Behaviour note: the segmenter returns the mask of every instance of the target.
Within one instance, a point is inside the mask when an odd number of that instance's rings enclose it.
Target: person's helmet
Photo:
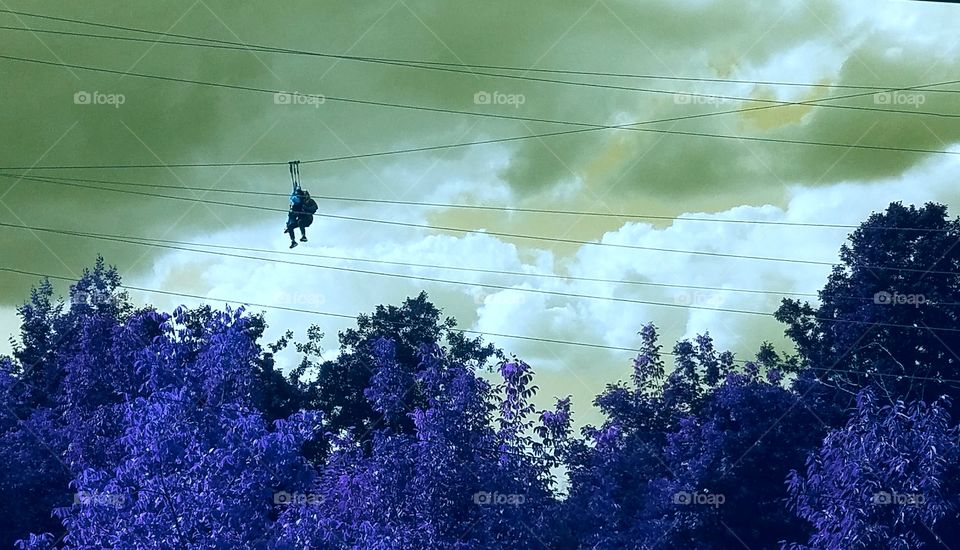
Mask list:
[[[304,190],[302,190],[303,194],[303,196],[305,199],[309,199],[310,197],[310,195],[308,191]]]

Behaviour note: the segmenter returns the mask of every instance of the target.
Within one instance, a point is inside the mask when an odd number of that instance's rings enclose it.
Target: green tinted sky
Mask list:
[[[249,43],[351,55],[635,74],[871,86],[917,86],[960,78],[957,29],[960,11],[952,5],[916,2],[812,1],[409,1],[241,3],[229,2],[7,2],[0,8]],[[674,216],[700,212],[724,218],[855,223],[891,200],[957,202],[955,156],[764,143],[621,131],[605,131],[466,148],[304,166],[305,185],[316,194]],[[277,105],[271,95],[0,60],[0,166],[288,161],[550,132],[570,126],[326,101],[323,105]],[[425,268],[415,274],[465,281],[457,287],[140,247],[1,228],[0,252],[4,266],[73,277],[100,252],[133,284],[207,296],[319,309],[352,315],[425,289],[464,326],[487,331],[633,347],[640,324],[652,320],[664,328],[668,341],[706,329],[741,355],[782,332],[770,318],[512,292],[492,293],[475,283],[771,312],[777,297],[470,274]],[[557,84],[311,57],[105,40],[0,29],[0,55],[302,93],[530,118],[616,125],[760,105],[732,100],[699,101],[673,92],[794,101],[818,99],[852,90],[528,73],[514,74],[662,90],[658,93]],[[601,278],[813,293],[822,283],[827,268],[571,246],[477,235],[444,234],[340,220],[318,220],[309,250],[313,253]],[[280,214],[0,178],[0,223],[284,250]],[[608,218],[485,213],[321,201],[321,211],[372,218],[658,247],[831,261],[844,232],[685,222],[650,225]],[[654,124],[648,128],[781,139],[957,151],[960,126],[954,117],[796,106]],[[548,393],[574,392],[582,403],[606,382],[626,375],[628,355],[502,339],[496,342],[532,360]],[[57,175],[192,187],[284,192],[288,185],[285,167],[59,171]],[[895,108],[949,114],[960,113],[960,93],[912,92]],[[33,279],[1,274],[0,323],[7,333],[16,327],[11,308],[25,298]],[[0,26],[142,36],[2,13]],[[284,198],[160,190],[164,193],[284,208]],[[332,335],[344,322],[279,312],[269,317],[275,329],[318,322]],[[121,106],[75,104],[76,93],[123,94]],[[479,91],[523,96],[521,106],[474,104]],[[833,103],[887,108],[870,96]],[[175,299],[137,294],[134,298],[170,307]],[[411,270],[366,264],[358,267],[406,273]]]

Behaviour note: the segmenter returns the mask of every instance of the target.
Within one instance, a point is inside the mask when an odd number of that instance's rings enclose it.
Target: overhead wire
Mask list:
[[[572,298],[578,298],[663,307],[687,309],[770,317],[775,317],[775,313],[688,304],[681,304],[632,299],[612,296],[589,295],[556,291],[474,282],[470,282],[414,275],[383,272],[336,266],[320,265],[290,260],[281,260],[248,255],[192,248],[187,246],[167,244],[127,237],[88,232],[60,230],[42,227],[12,224],[0,222],[0,227],[34,231],[84,238],[116,242],[239,259],[299,266],[343,272],[380,276],[462,286],[480,287]],[[960,329],[945,327],[931,327],[893,323],[814,317],[817,321],[857,324],[870,326],[951,332],[960,332]]]
[[[793,263],[823,266],[834,266],[833,262],[732,254],[706,251],[691,251],[659,247],[592,241],[484,230],[480,231],[468,229],[408,222],[404,222],[328,213],[319,211],[314,215],[325,218],[373,223],[412,228],[434,230],[465,234],[477,234],[511,238],[568,244],[607,247],[636,250],[686,254]],[[287,213],[287,209],[282,208],[234,203],[198,198],[194,198],[120,189],[110,189],[60,181],[45,180],[44,183],[95,190],[194,202],[203,204]]]
[[[237,304],[271,310],[276,310],[352,320],[357,316],[291,307],[214,297],[121,284],[119,288],[150,294],[156,294],[180,298],[188,298],[206,302],[213,301]],[[480,336],[504,338],[599,349],[637,353],[643,349],[556,339],[498,333],[486,331],[480,331],[451,327],[450,331]],[[893,373],[875,373],[842,369],[806,367],[801,368],[818,371],[854,374],[864,376],[888,377],[934,381],[940,383],[960,383],[959,379],[953,379]],[[75,277],[59,276],[0,266],[0,271],[38,278],[75,282]],[[740,359],[733,359],[734,363],[756,363],[756,361]],[[660,351],[659,355],[676,357],[675,353]]]
[[[232,47],[244,50],[318,56],[341,60],[380,62],[411,65],[423,65],[445,67],[502,70],[527,73],[561,74],[600,77],[735,84],[739,85],[746,84],[769,86],[826,88],[831,89],[854,89],[875,91],[906,88],[899,85],[863,85],[815,82],[795,82],[704,77],[627,73],[550,68],[529,66],[517,66],[455,62],[446,62],[418,59],[406,59],[338,54],[220,39],[133,27],[86,20],[76,19],[5,9],[0,9],[0,13],[7,13],[19,16],[122,31],[192,40],[205,43]],[[960,90],[928,90],[934,92],[960,93]],[[25,27],[9,27],[19,31]],[[129,38],[123,37],[111,36],[111,38]]]
[[[787,144],[909,153],[960,155],[960,151],[885,146],[877,145],[840,143],[746,136],[637,127],[642,124],[648,124],[763,109],[784,107],[776,105],[707,113],[613,125],[597,124],[489,112],[471,111],[345,97],[323,96],[324,101],[336,101],[353,104],[510,120],[579,126],[579,131],[574,130],[517,136],[472,142],[421,147],[398,150],[303,160],[302,163],[324,162],[479,145],[489,143],[514,141],[601,130],[618,130],[644,132],[659,134],[756,142]],[[97,72],[226,89],[274,94],[287,92],[259,87],[149,74],[5,55],[0,55],[0,59]],[[100,165],[38,165],[23,167],[0,166],[0,170],[100,169],[200,167],[249,166],[267,166],[287,163],[278,161],[253,162],[219,163],[104,164]],[[795,103],[796,104],[815,104],[821,101],[868,95],[863,93]],[[910,87],[916,89],[946,84],[945,82]],[[320,95],[300,94],[320,99]]]
[[[648,286],[691,290],[772,295],[781,296],[786,295],[812,297],[816,298],[819,294],[790,291],[751,289],[728,287],[677,284],[648,281],[609,279],[571,275],[562,275],[550,273],[477,268],[458,266],[395,261],[348,256],[341,256],[299,251],[279,251],[246,246],[234,246],[221,243],[205,243],[176,241],[146,237],[136,237],[141,240],[172,244],[182,244],[212,248],[274,254],[279,254],[365,263],[371,263],[416,268],[435,269],[487,274],[552,279],[567,281],[572,281],[626,285]]]
[[[938,116],[953,117],[960,116],[955,114],[904,111],[870,108],[865,108],[865,110],[875,110],[894,112],[901,112],[905,114],[920,114]],[[842,88],[861,88],[866,89],[868,87],[828,85],[819,86],[811,84],[783,83],[777,83],[769,82],[765,84],[773,84],[787,86],[797,86],[801,85],[808,86]],[[508,67],[485,66],[489,68],[495,68],[511,70],[520,70],[541,72],[564,73],[573,71],[548,70],[512,68]],[[928,380],[933,380],[939,382],[951,382],[950,380],[934,378],[892,374],[891,376],[895,376],[899,378],[922,378]],[[144,289],[133,287],[125,287],[133,290],[137,290],[147,292],[153,292],[161,294],[174,294],[169,292],[161,291],[154,289]],[[930,151],[910,149],[897,149],[909,152],[919,152],[940,153],[957,154],[953,152],[941,151]],[[43,275],[25,272],[8,268],[0,268],[0,270],[9,272],[41,276]],[[487,335],[504,336],[510,338],[517,338],[530,339],[540,341],[544,341],[544,339],[522,337],[485,333],[477,333]],[[594,74],[605,74],[609,76],[629,76],[637,78],[657,78],[655,77],[646,77],[638,75],[617,75],[610,73],[591,73]],[[579,124],[571,122],[544,120],[536,120],[539,122],[545,122],[569,124]],[[512,75],[507,75],[497,74],[495,75],[487,74],[484,76],[494,76],[508,78],[522,78]],[[690,80],[713,81],[735,82],[735,81],[716,79],[688,79]],[[560,81],[559,83],[578,85],[591,85],[591,83],[581,83]],[[856,106],[822,105],[818,105],[824,107],[845,108],[854,107]],[[665,90],[650,90],[634,89],[638,91],[651,91],[655,93],[660,92],[677,93]],[[763,101],[751,98],[732,98],[743,101]],[[210,299],[191,295],[175,294],[183,297],[189,297],[201,299]],[[255,304],[250,304],[259,307],[263,307],[279,309],[292,309],[290,308],[276,308],[273,306],[267,306]],[[927,90],[934,92],[956,92],[956,90]],[[670,79],[683,80],[681,77],[659,77],[668,80]],[[602,129],[613,128],[607,126],[595,126],[595,129]],[[128,39],[125,37],[105,37],[101,36],[100,38]],[[869,376],[872,373],[866,373],[851,371],[857,374]],[[806,225],[827,226],[826,224],[795,224],[798,225]],[[350,199],[336,198],[325,197],[331,200],[348,200]],[[831,144],[813,143],[808,142],[808,144],[815,145],[829,145]],[[31,29],[38,32],[52,32],[54,31]],[[454,64],[433,63],[438,66],[447,65],[456,65]],[[739,220],[723,220],[736,224]],[[578,343],[562,342],[563,343],[575,345],[583,345]],[[779,103],[779,106],[799,103]],[[399,64],[397,60],[387,62],[394,64]],[[0,10],[4,12],[17,13],[10,10]],[[365,59],[358,58],[358,60],[375,60],[375,58]],[[737,137],[735,136],[709,136],[712,137]],[[902,325],[907,328],[921,328],[917,327]],[[480,65],[469,65],[473,67],[485,67]],[[711,94],[710,97],[726,97],[724,96],[717,96]],[[610,348],[607,346],[591,346],[589,347],[601,347]],[[147,31],[139,30],[139,32],[156,32],[154,31]],[[57,277],[52,278],[59,278],[69,280],[69,278]],[[436,205],[440,206],[450,207],[450,205]],[[198,44],[181,44],[184,45],[200,45]],[[461,204],[459,207],[470,207]],[[934,330],[950,330],[948,329],[931,329]],[[476,333],[476,331],[461,331],[464,332],[472,332]],[[621,89],[630,89],[623,87],[617,87]],[[747,221],[744,223],[759,223]],[[340,316],[343,317],[352,318],[352,316]],[[703,220],[706,221],[719,221],[717,220]],[[900,325],[886,325],[889,326],[902,326]],[[576,212],[563,212],[572,214]],[[960,382],[957,380],[952,380],[952,382]],[[545,78],[540,80],[550,81]],[[245,49],[251,49],[248,45]],[[378,202],[371,199],[370,202]],[[418,63],[429,63],[427,62],[415,62]],[[825,370],[836,370],[834,369],[822,369]],[[279,163],[268,163],[270,164],[281,164]],[[509,210],[524,211],[516,209]],[[406,65],[409,66],[419,66],[417,65]],[[577,213],[583,216],[584,213]],[[900,228],[889,228],[892,229],[902,229]],[[23,15],[33,15],[27,13]],[[71,35],[77,33],[67,33]],[[693,96],[699,94],[689,94]],[[255,164],[259,166],[265,164]],[[84,67],[74,67],[77,68],[86,68]],[[658,304],[661,305],[670,305],[668,304]],[[877,88],[868,88],[875,90]],[[392,107],[397,105],[388,105]],[[224,166],[228,164],[219,164]],[[476,207],[480,209],[485,207]],[[846,226],[837,226],[841,228]],[[905,230],[910,228],[901,228]],[[722,289],[726,291],[731,289]],[[160,42],[163,43],[171,43],[169,42]],[[384,61],[380,59],[378,62]],[[530,80],[528,77],[524,79]],[[588,213],[585,215],[593,215]],[[323,313],[311,312],[319,314]],[[665,355],[673,355],[668,353]],[[270,51],[265,49],[263,51]],[[398,203],[401,201],[394,201]]]
[[[477,282],[470,282],[408,274],[377,271],[340,266],[322,265],[292,260],[267,258],[245,254],[237,254],[214,250],[191,248],[187,243],[167,244],[175,241],[158,242],[153,240],[141,239],[122,236],[80,231],[69,231],[33,226],[22,226],[0,222],[0,227],[49,233],[82,238],[102,240],[171,250],[175,250],[229,258],[269,262],[275,264],[281,264],[359,274],[370,275],[453,285],[487,288],[572,298],[580,298],[643,305],[648,305],[686,309],[693,309],[766,316],[773,316],[770,313],[695,305],[675,304],[610,296],[590,295],[540,289],[534,289],[497,284]]]
[[[688,250],[587,240],[531,235],[499,231],[479,230],[363,217],[321,212],[316,212],[316,216],[332,219],[369,223],[464,234],[475,234],[536,241],[622,249],[683,254],[712,257],[741,259],[832,267],[838,265],[834,262],[738,254],[698,250]],[[281,208],[226,202],[121,189],[110,189],[82,184],[42,179],[43,183],[95,190],[201,203],[206,204],[266,211],[289,212]],[[891,271],[921,273],[927,275],[945,275],[958,276],[958,272],[929,269],[869,265],[863,267],[869,269]]]
[[[533,121],[542,122],[546,122],[568,124],[584,124],[582,123],[576,123],[565,121],[558,121],[539,119]],[[140,29],[126,28],[126,30],[132,30],[136,32],[145,32],[149,33],[154,31],[147,31]],[[73,68],[83,68],[93,70],[103,70],[101,69],[97,69],[86,67],[76,66]],[[601,129],[608,128],[605,126],[594,125],[595,128]],[[922,151],[912,150],[910,151],[923,152],[943,152],[945,151]],[[250,49],[250,45],[244,45],[240,45],[246,49]],[[486,75],[489,76],[499,76],[510,77],[510,75]],[[24,61],[38,61],[36,60],[32,60],[18,59]],[[460,113],[463,114],[478,114],[476,113],[472,113],[466,112],[468,113]],[[304,53],[302,52],[295,52],[291,51],[290,53]],[[143,75],[139,75],[135,74],[131,76],[145,76]],[[189,38],[197,39],[197,37],[186,37]],[[16,59],[11,57],[7,56],[8,59]],[[764,258],[762,259],[775,260],[770,258]],[[397,61],[395,60],[389,62],[394,63]],[[386,105],[389,106],[398,106],[396,105]],[[748,99],[740,98],[742,100],[746,100]],[[827,98],[830,99],[838,99],[836,98]],[[870,89],[876,90],[876,88],[872,88]],[[88,23],[90,22],[80,22],[83,23]],[[100,37],[103,38],[110,38],[108,37]],[[123,38],[121,37],[113,37],[116,38]],[[169,198],[176,198],[174,197],[166,197]],[[191,45],[189,44],[182,44],[185,45]],[[932,85],[925,85],[928,86],[934,86]],[[951,90],[944,90],[947,91],[953,91]],[[33,15],[32,13],[27,15]],[[338,99],[337,97],[332,99]],[[783,103],[779,104],[783,106]],[[735,137],[734,135],[729,137]],[[900,150],[906,150],[905,148]],[[951,152],[945,152],[947,153],[953,153]],[[926,87],[924,86],[918,86],[921,87]],[[9,11],[8,9],[4,11]],[[76,22],[78,21],[73,21]],[[664,90],[659,90],[662,91]],[[940,91],[942,90],[937,90]],[[743,138],[738,138],[741,139]]]
[[[192,299],[203,301],[214,301],[226,303],[243,304],[253,307],[314,315],[352,320],[356,319],[356,315],[351,315],[278,305],[266,304],[234,299],[225,299],[182,292],[176,292],[123,284],[121,288],[145,293]],[[616,346],[553,339],[528,336],[523,336],[455,328],[451,328],[452,331],[491,337],[489,336],[533,341],[543,343],[562,344],[574,346],[619,351],[638,352],[638,349]],[[45,274],[0,266],[0,271],[14,273],[29,276],[74,282],[75,278]]]
[[[454,68],[447,66],[439,66],[419,61],[401,61],[378,58],[367,58],[249,44],[242,45],[238,43],[228,44],[196,42],[182,42],[149,38],[84,33],[27,27],[0,26],[0,30],[6,30],[110,40],[128,41],[146,43],[153,45],[157,44],[268,53],[304,55],[344,60],[358,61],[410,68],[457,73],[477,77],[481,76],[574,86],[668,95],[678,98],[704,98],[710,100],[738,101],[750,103],[763,103],[781,106],[798,105],[803,103],[760,98],[724,95],[619,85],[591,82],[572,81],[553,78],[542,78],[521,74],[490,73],[468,68]],[[896,109],[855,105],[838,105],[826,103],[810,104],[815,107],[867,111],[948,118],[960,118],[960,113],[945,113],[919,110]],[[159,32],[133,28],[125,30],[154,34],[164,34]],[[960,93],[960,90],[947,90],[937,89],[931,91],[951,93]],[[205,37],[178,35],[195,40],[206,40]],[[958,84],[959,80],[945,82],[940,85]],[[510,70],[524,70],[518,67]],[[890,90],[883,88],[876,88],[876,90]],[[716,116],[713,112],[706,116]],[[824,98],[829,101],[835,98]]]
[[[476,268],[457,266],[393,261],[324,254],[308,253],[300,251],[278,251],[253,247],[232,246],[220,243],[203,243],[174,241],[144,237],[138,239],[171,244],[183,244],[222,249],[274,254],[280,254],[365,263],[372,263],[405,267],[449,270],[465,272],[551,279],[624,285],[635,285],[703,291],[757,294],[782,296],[787,295],[817,298],[819,294],[790,291],[751,289],[711,286],[674,284],[649,281],[619,280],[548,273]],[[182,188],[175,186],[160,186],[165,188],[207,190],[209,188]],[[252,191],[251,194],[264,195],[287,195]],[[854,300],[870,300],[870,297],[842,297]],[[106,183],[122,183],[108,180],[81,180],[85,181],[100,181]],[[16,177],[0,173],[0,177]],[[37,178],[43,182],[53,178]],[[28,175],[23,179],[32,180]],[[955,305],[941,303],[938,305]],[[146,187],[153,187],[147,183]]]
[[[623,213],[506,206],[479,204],[447,203],[345,196],[310,193],[314,199],[331,201],[440,208],[538,214],[563,215],[620,219],[640,219],[675,222],[696,222],[817,228],[855,230],[917,231],[922,232],[947,232],[951,229],[939,228],[869,226],[819,222],[793,222],[783,221],[701,217],[697,216],[670,216],[631,212]],[[59,181],[78,183],[101,183],[118,186],[162,189],[271,197],[288,197],[289,193],[248,190],[230,188],[206,187],[84,178],[61,176],[49,176],[33,175],[25,173],[0,173],[0,177],[12,179],[55,183]]]
[[[395,261],[311,253],[285,251],[281,252],[253,247],[245,247],[233,246],[220,243],[203,243],[175,241],[144,237],[138,239],[169,244],[180,244],[250,252],[291,255],[365,263],[372,263],[407,267],[448,270],[476,273],[542,278],[569,281],[604,283],[610,284],[647,286],[702,291],[758,294],[782,296],[786,295],[811,297],[816,298],[819,294],[790,291],[782,291],[695,285],[688,285],[648,281],[618,280],[570,275],[475,268],[456,266]],[[846,296],[839,298],[866,301],[874,298]],[[45,182],[53,178],[37,178]],[[0,177],[14,177],[8,175],[0,174]],[[947,303],[939,303],[939,305],[956,305]],[[103,181],[107,183],[119,183],[117,182]],[[176,188],[176,186],[165,186],[171,188]],[[256,194],[264,194],[260,192],[252,192]],[[33,179],[28,176],[23,179]]]

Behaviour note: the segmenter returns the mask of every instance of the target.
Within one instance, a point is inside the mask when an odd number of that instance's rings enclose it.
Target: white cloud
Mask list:
[[[13,351],[11,343],[8,337],[12,337],[19,334],[20,324],[15,308],[0,307],[0,334],[6,336],[0,342],[0,355],[10,355]]]
[[[488,234],[429,234],[421,230],[320,218],[308,231],[310,242],[290,252],[275,222],[192,238],[196,242],[218,243],[217,252],[270,258],[265,262],[172,250],[156,260],[154,273],[127,284],[205,296],[216,306],[223,298],[356,316],[373,310],[378,304],[397,304],[425,288],[435,303],[460,321],[462,327],[481,331],[625,347],[636,347],[639,327],[651,320],[662,328],[665,351],[678,339],[709,330],[720,349],[732,349],[742,357],[755,351],[762,339],[779,340],[783,330],[772,318],[674,306],[683,305],[770,312],[779,304],[779,296],[504,275],[506,271],[737,289],[766,289],[783,292],[815,293],[824,283],[829,267],[584,245],[571,256],[557,257],[553,251],[512,244]],[[686,217],[815,223],[856,224],[894,200],[918,204],[930,201],[947,202],[955,216],[960,206],[953,159],[937,158],[900,177],[873,183],[845,183],[815,188],[791,187],[786,207],[744,205],[719,213],[688,213]],[[664,229],[633,221],[601,236],[604,243],[747,255],[834,261],[848,230],[678,220]],[[552,394],[574,393],[580,414],[587,414],[589,401],[603,384],[627,377],[630,353],[496,337],[488,339],[529,361],[540,374],[544,406]],[[317,323],[326,331],[327,356],[335,354],[337,331],[353,324],[352,320],[273,310],[268,311],[268,341],[292,327],[302,339],[309,323]],[[306,254],[318,254],[493,270],[493,274],[321,259]],[[393,209],[388,217],[373,206],[352,208],[351,215],[426,223],[423,209]],[[167,311],[182,302],[194,305],[196,300],[132,293],[136,302],[146,300]],[[664,303],[660,306],[557,296],[536,291],[571,293]],[[399,278],[287,264],[282,261],[397,273]],[[0,326],[6,334],[16,333],[16,318],[11,308],[0,310]],[[411,275],[461,281],[461,285],[412,280]],[[279,357],[284,367],[291,367],[298,358],[291,351]],[[459,200],[448,188],[436,192],[449,200]],[[481,284],[506,285],[510,290],[486,288]],[[464,192],[472,187],[459,181],[456,186]],[[249,250],[259,246],[274,252],[265,253]]]

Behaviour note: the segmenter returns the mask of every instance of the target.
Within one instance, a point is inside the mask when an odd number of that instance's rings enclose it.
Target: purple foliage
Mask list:
[[[931,404],[896,399],[925,392],[924,384],[864,384],[875,389],[850,393],[852,379],[802,367],[825,364],[836,344],[852,337],[849,332],[816,333],[797,311],[792,335],[808,331],[799,357],[780,357],[768,343],[739,371],[731,352],[717,350],[708,333],[674,344],[672,366],[665,365],[657,328],[649,323],[639,330],[640,347],[623,382],[609,385],[593,401],[605,419],[575,435],[572,397],[555,398],[552,408],[539,411],[533,367],[456,333],[423,293],[400,308],[381,307],[341,334],[339,358],[314,364],[321,350],[319,328],[311,328],[300,368],[287,378],[274,369],[273,356],[292,335],[262,349],[264,319],[241,310],[180,307],[170,313],[133,309],[120,290],[118,274],[100,261],[71,287],[68,303],[56,300],[49,282],[40,284],[19,311],[23,327],[12,358],[0,357],[0,462],[0,484],[0,533],[23,548],[209,548],[318,549],[643,548],[932,548],[960,543],[960,449],[948,399]],[[942,353],[902,342],[843,359],[845,368],[859,369],[858,358],[915,357],[942,362],[916,368],[950,373]],[[840,313],[867,318],[877,312],[867,307]],[[496,370],[480,372],[489,357],[500,357]],[[877,244],[861,232],[857,246]],[[317,378],[304,382],[307,365]]]
[[[951,427],[944,407],[937,403],[930,405],[920,402],[883,405],[870,389],[858,393],[856,409],[846,426],[827,434],[820,449],[808,456],[805,473],[791,471],[788,482],[792,507],[816,529],[806,545],[790,544],[789,549],[853,547],[864,548],[880,547],[902,549],[915,548],[935,548],[955,543],[960,532],[957,521],[960,504],[958,489],[960,470],[960,452],[957,427]]]

